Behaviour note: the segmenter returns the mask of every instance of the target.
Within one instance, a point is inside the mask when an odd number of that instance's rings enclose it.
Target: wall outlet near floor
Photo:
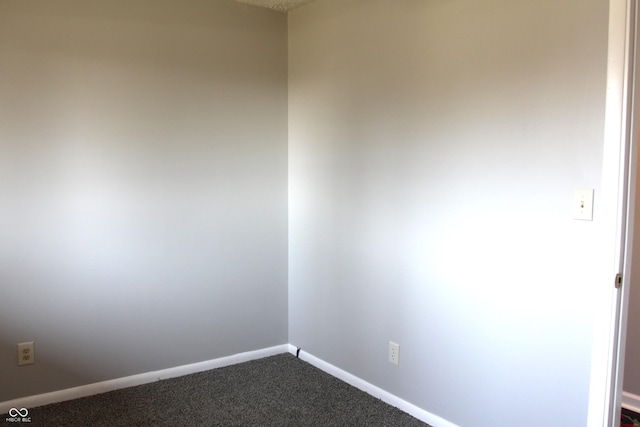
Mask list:
[[[19,366],[23,365],[34,364],[35,362],[34,346],[34,342],[32,341],[30,342],[18,343],[18,364]]]
[[[389,341],[388,358],[389,362],[394,365],[398,366],[399,364],[399,344]]]

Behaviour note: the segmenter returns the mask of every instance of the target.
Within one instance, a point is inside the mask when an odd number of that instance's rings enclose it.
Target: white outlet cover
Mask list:
[[[388,359],[391,364],[398,366],[399,364],[399,344],[389,341],[389,346]]]
[[[18,364],[19,366],[31,364],[35,364],[34,345],[34,341],[28,342],[18,343]],[[25,356],[29,356],[29,357],[25,359]]]
[[[574,193],[573,208],[573,218],[578,220],[593,221],[593,211],[594,189],[576,189]]]

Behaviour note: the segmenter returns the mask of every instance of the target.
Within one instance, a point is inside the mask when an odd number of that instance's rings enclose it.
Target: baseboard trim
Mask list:
[[[301,350],[299,354],[300,359],[345,382],[387,403],[434,427],[458,427],[458,426],[436,415],[422,409],[392,394],[357,377],[306,352]],[[295,355],[297,351],[297,347],[289,344],[289,352]]]
[[[245,362],[288,352],[296,356],[298,348],[290,344],[285,344],[268,348],[241,353],[207,361],[129,376],[31,396],[0,402],[0,413],[6,413],[12,408],[32,408],[45,405],[89,396],[157,381],[191,374]],[[396,396],[312,355],[304,351],[299,351],[300,359],[345,382],[409,414],[422,421],[435,427],[458,427],[458,426],[438,416],[428,412]],[[639,411],[640,403],[640,397],[623,391],[623,406],[634,411]]]
[[[640,395],[637,395],[627,392],[622,391],[622,407],[623,407],[634,412],[640,413]]]
[[[206,361],[150,372],[130,376],[61,390],[42,394],[24,397],[2,402],[0,402],[0,414],[7,413],[12,408],[32,408],[45,405],[89,396],[166,379],[173,378],[245,362],[288,352],[290,345],[284,344],[278,346],[242,353]]]

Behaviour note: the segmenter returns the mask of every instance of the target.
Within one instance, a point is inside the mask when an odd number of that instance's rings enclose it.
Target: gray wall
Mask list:
[[[287,343],[287,27],[285,14],[224,1],[102,0],[0,0],[0,301],[0,401],[98,381],[166,368]],[[16,343],[32,340],[36,343],[36,365],[16,367]]]
[[[628,315],[624,378],[623,387],[624,391],[640,397],[640,254],[640,222],[640,186],[639,184],[636,193],[636,209],[634,221],[633,250],[634,256],[631,270],[631,274]]]
[[[570,425],[586,426],[591,354],[595,254],[599,209],[596,201],[594,222],[572,220],[572,200],[574,188],[595,188],[597,200],[600,190],[606,72],[608,3],[594,0],[535,1],[320,0],[289,14],[289,342],[434,414],[462,426],[551,426],[571,415]],[[387,363],[387,341],[400,343],[400,367]]]

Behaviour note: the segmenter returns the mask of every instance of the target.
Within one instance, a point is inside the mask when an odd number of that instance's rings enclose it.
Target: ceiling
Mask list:
[[[273,9],[278,11],[287,12],[314,0],[234,0],[238,2],[249,4],[263,7]]]

